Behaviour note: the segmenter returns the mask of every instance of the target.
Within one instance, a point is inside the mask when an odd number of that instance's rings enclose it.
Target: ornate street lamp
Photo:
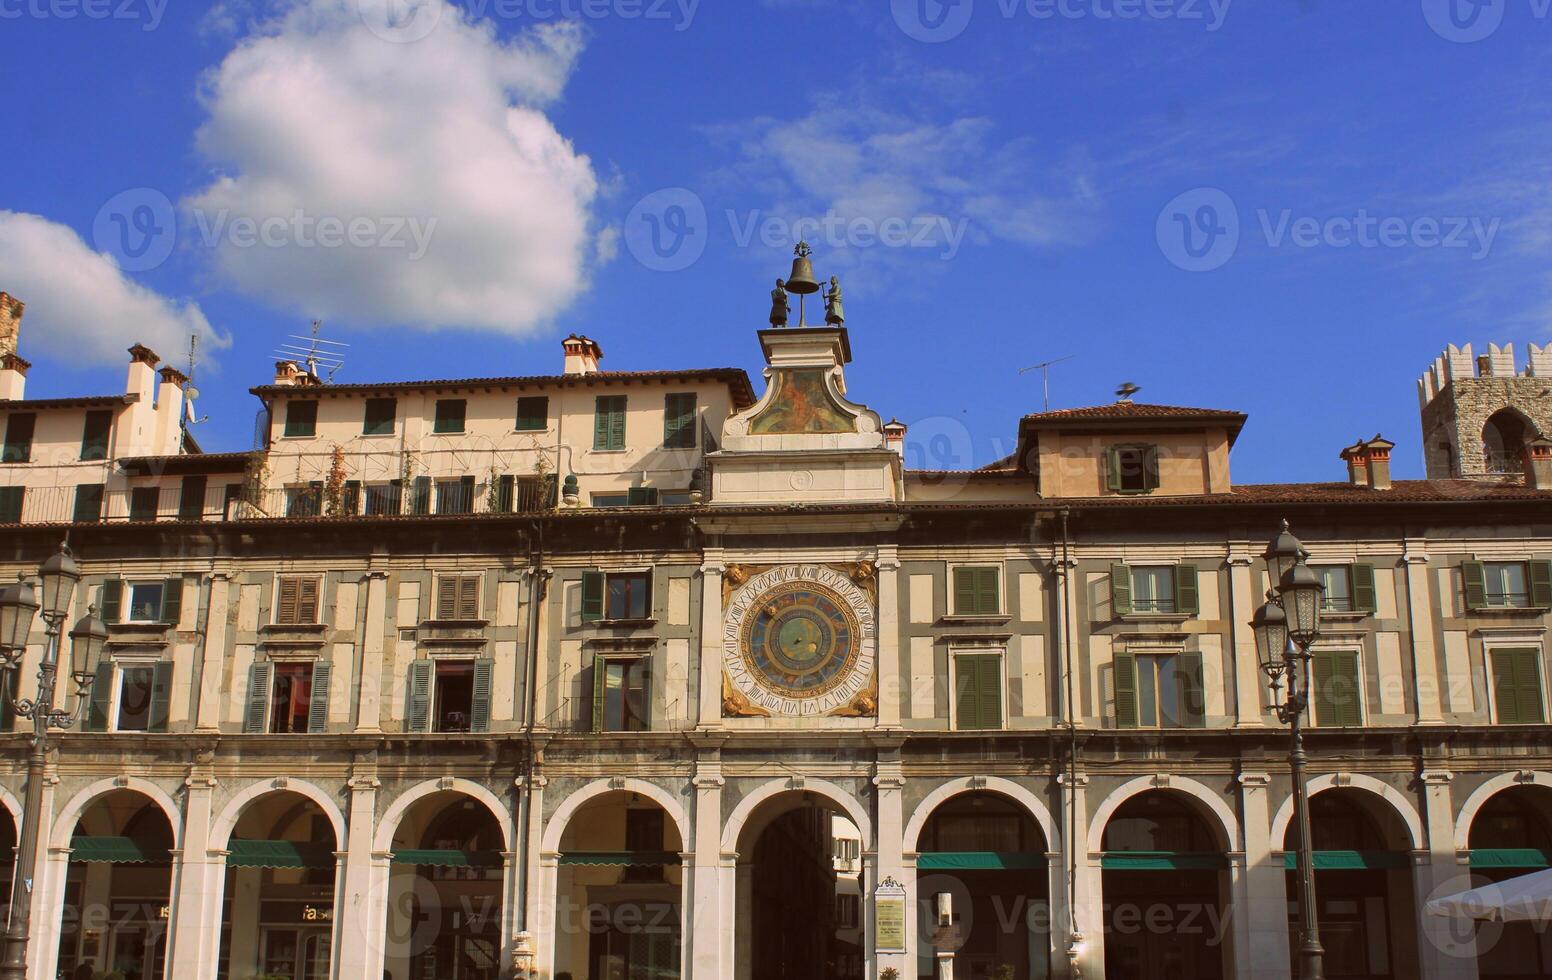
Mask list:
[[[76,684],[75,703],[71,710],[56,709],[54,702],[59,663],[60,632],[82,574],[67,546],[43,562],[38,571],[42,597],[24,580],[0,591],[0,694],[19,717],[32,718],[34,728],[9,915],[9,926],[4,937],[4,958],[0,965],[0,979],[26,980],[32,889],[42,814],[42,794],[50,729],[68,729],[76,723],[94,678],[88,669],[107,641],[107,630],[91,608],[70,632],[72,678]],[[34,618],[40,613],[45,622],[47,640],[39,667],[37,696],[31,700],[17,697],[17,682]]]
[[[1280,721],[1291,727],[1290,766],[1294,786],[1295,820],[1298,831],[1299,908],[1302,931],[1298,977],[1302,980],[1323,980],[1323,949],[1319,940],[1313,869],[1311,827],[1301,723],[1311,699],[1311,646],[1318,636],[1324,587],[1317,574],[1306,565],[1307,552],[1285,522],[1264,556],[1272,581],[1279,583],[1252,620],[1260,669],[1267,675],[1273,696],[1273,706]],[[1285,678],[1287,682],[1286,698],[1281,691]]]

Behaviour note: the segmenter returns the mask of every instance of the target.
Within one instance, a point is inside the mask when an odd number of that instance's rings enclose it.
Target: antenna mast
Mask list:
[[[209,421],[209,416],[199,417],[195,409],[195,403],[200,393],[194,382],[198,359],[198,333],[192,333],[190,339],[187,378],[184,388],[184,405],[179,423],[180,431],[178,452],[182,454],[187,452],[191,426]]]
[[[321,339],[319,335],[323,325],[323,320],[316,320],[312,323],[310,335],[288,335],[289,340],[281,344],[275,351],[276,355],[285,360],[300,361],[305,364],[308,374],[315,378],[322,380],[320,368],[327,368],[327,381],[332,381],[334,376],[344,365],[344,360],[349,344]]]
[[[1050,387],[1049,382],[1050,370],[1053,366],[1076,358],[1077,355],[1070,355],[1048,361],[1018,370],[1020,375],[1024,375],[1032,371],[1038,370],[1042,371],[1044,396],[1044,411],[1050,411]]]

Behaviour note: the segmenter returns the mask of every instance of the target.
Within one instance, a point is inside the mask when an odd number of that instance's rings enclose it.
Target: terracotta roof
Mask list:
[[[131,404],[139,400],[138,395],[121,394],[106,396],[88,396],[68,398],[8,400],[0,400],[0,411],[25,411],[72,408],[111,407]]]
[[[266,385],[250,389],[251,393],[262,398],[268,396],[306,396],[334,394],[351,394],[381,391],[484,388],[489,387],[555,385],[575,386],[614,381],[690,379],[719,381],[732,388],[734,404],[740,410],[753,405],[756,400],[748,374],[740,368],[711,368],[707,369],[632,371],[603,371],[587,374],[571,374],[367,383],[333,384],[310,386]]]
[[[150,475],[204,473],[234,473],[244,471],[252,454],[247,452],[201,453],[196,452],[178,455],[134,457],[119,459],[118,464],[127,475]]]
[[[1244,422],[1248,417],[1242,413],[1224,410],[1147,404],[1128,402],[1117,402],[1112,404],[1060,410],[1024,415],[1023,421],[1036,423],[1077,419],[1082,420],[1126,420],[1139,419],[1162,420],[1174,419],[1189,420],[1215,420]]]

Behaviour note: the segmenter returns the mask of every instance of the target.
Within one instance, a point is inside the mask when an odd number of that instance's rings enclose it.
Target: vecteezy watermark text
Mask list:
[[[1204,23],[1206,31],[1215,32],[1223,26],[1233,0],[995,0],[995,8],[1004,21],[1022,17],[1038,21],[1062,20],[1127,21],[1150,20],[1172,20]],[[976,0],[891,0],[892,13],[899,29],[916,40],[935,44],[951,40],[964,32],[974,16]]]
[[[142,31],[155,31],[160,25],[168,5],[168,0],[0,0],[0,20],[19,20],[24,19],[70,21],[79,19],[101,21],[140,21]]]
[[[409,257],[416,261],[426,254],[437,224],[437,218],[422,219],[414,216],[354,216],[349,218],[311,215],[298,208],[290,214],[256,217],[241,215],[233,218],[227,208],[211,212],[197,209],[192,214],[200,243],[211,247],[224,243],[239,249],[291,247],[333,249],[345,248],[410,250]]]

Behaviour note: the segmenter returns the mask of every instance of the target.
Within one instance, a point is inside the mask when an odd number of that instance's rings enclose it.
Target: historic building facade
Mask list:
[[[84,571],[72,617],[95,605],[110,634],[77,730],[59,736],[46,786],[32,922],[32,976],[333,978],[735,978],[935,976],[945,954],[962,977],[1271,978],[1290,975],[1287,736],[1271,711],[1248,624],[1269,585],[1259,554],[1287,518],[1329,587],[1309,745],[1323,934],[1330,977],[1491,978],[1552,969],[1552,945],[1528,930],[1462,934],[1418,912],[1425,899],[1474,875],[1508,875],[1552,860],[1552,763],[1545,688],[1552,587],[1552,472],[1541,359],[1512,386],[1520,463],[1424,481],[1391,481],[1386,440],[1346,447],[1346,479],[1293,485],[1235,485],[1229,460],[1247,419],[1236,412],[1118,403],[1019,419],[1015,455],[975,472],[922,472],[905,466],[906,429],[856,401],[844,382],[851,341],[836,309],[826,326],[761,330],[764,394],[739,369],[605,372],[596,341],[568,337],[559,375],[334,385],[289,362],[262,388],[259,449],[205,454],[184,434],[183,376],[135,346],[123,396],[29,401],[16,347],[0,362],[0,552],[6,574],[30,573],[66,536]],[[1474,432],[1449,422],[1454,459],[1481,462],[1503,448],[1502,418],[1471,394]],[[14,840],[28,736],[7,723],[0,830]],[[46,638],[38,628],[17,681],[28,697]],[[1436,372],[1425,405],[1456,397],[1461,377]]]

